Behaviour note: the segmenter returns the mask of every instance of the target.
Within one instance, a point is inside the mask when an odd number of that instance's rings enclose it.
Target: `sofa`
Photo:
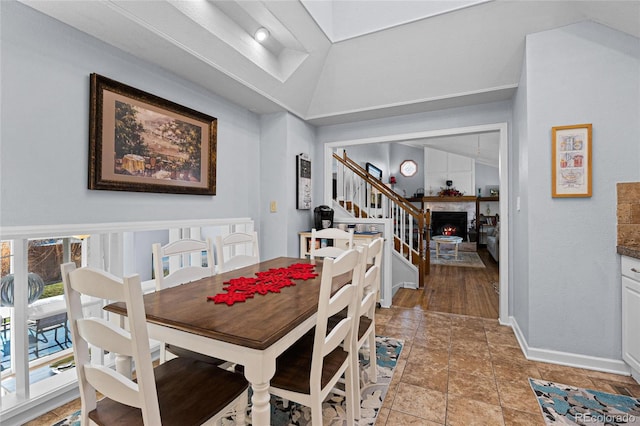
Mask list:
[[[495,261],[498,262],[499,260],[499,222],[495,228],[489,231],[486,238],[486,243],[487,249]]]

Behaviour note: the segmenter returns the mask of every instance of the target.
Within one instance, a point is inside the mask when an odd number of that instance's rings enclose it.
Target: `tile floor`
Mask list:
[[[490,426],[545,425],[536,400],[528,382],[529,376],[566,384],[640,397],[640,385],[629,377],[525,360],[511,328],[499,325],[498,321],[452,314],[426,312],[421,309],[392,308],[377,310],[377,334],[404,339],[405,344],[388,393],[376,424],[393,426],[412,425]],[[73,401],[26,424],[30,426],[50,426],[79,408],[79,401]]]
[[[629,377],[526,360],[511,328],[499,325],[498,321],[452,314],[425,312],[420,309],[392,308],[376,312],[377,334],[405,339],[405,344],[391,386],[376,424],[393,426],[410,425],[512,426],[519,425],[533,426],[545,424],[535,397],[529,385],[528,378],[537,378],[614,393],[623,393],[640,398],[640,385]]]

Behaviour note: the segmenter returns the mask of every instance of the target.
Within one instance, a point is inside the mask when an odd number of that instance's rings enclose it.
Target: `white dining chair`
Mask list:
[[[355,345],[354,351],[356,352],[354,371],[359,371],[359,360],[357,354],[366,344],[369,354],[368,378],[371,383],[377,383],[377,363],[375,334],[376,330],[375,323],[375,311],[380,287],[382,251],[384,240],[383,238],[376,238],[365,248],[366,263],[365,267],[366,271],[362,280],[358,291],[359,305],[357,308],[357,332],[353,341]],[[360,379],[354,381],[354,391],[358,401],[360,393]],[[355,405],[355,418],[360,419],[360,404]]]
[[[248,383],[242,376],[190,358],[177,357],[153,368],[141,284],[139,275],[128,276],[121,279],[102,271],[87,267],[76,269],[74,262],[61,265],[68,316],[72,335],[74,355],[81,397],[81,424],[112,425],[116,424],[157,426],[210,424],[218,421],[230,411],[234,412],[238,424],[244,424],[248,394]],[[126,306],[128,329],[123,328],[116,322],[94,317],[85,317],[81,303],[81,294],[104,299],[104,303],[121,302]],[[135,381],[110,367],[90,358],[89,345],[107,353],[133,357],[135,368]],[[103,395],[103,399],[97,400],[96,391]]]
[[[345,251],[354,248],[354,243],[353,239],[354,231],[352,227],[349,231],[344,231],[337,228],[326,228],[321,230],[317,230],[314,228],[311,233],[310,259],[314,259],[317,257],[334,257],[338,256]],[[323,240],[333,240],[330,246],[327,241],[327,245],[323,247]]]
[[[164,245],[158,243],[152,244],[152,257],[155,285],[157,291],[198,280],[215,274],[215,268],[211,238],[205,241],[193,239],[180,239]],[[173,345],[161,343],[160,348],[160,363],[164,362],[169,358],[176,356],[185,356],[218,365],[226,361],[210,357]],[[165,261],[168,257],[169,273],[165,276]],[[206,264],[202,261],[206,258]]]
[[[327,258],[323,260],[318,309],[315,328],[304,336],[277,358],[275,375],[271,380],[270,392],[288,401],[294,401],[311,408],[311,418],[313,426],[323,425],[322,410],[322,403],[333,390],[340,379],[344,376],[347,414],[347,425],[354,425],[354,396],[353,385],[355,374],[353,356],[358,355],[353,352],[354,321],[357,307],[356,295],[358,284],[362,278],[361,252],[352,249],[344,252],[336,258]],[[351,282],[343,286],[332,296],[333,278],[346,273],[353,273]],[[335,325],[328,334],[328,318],[345,309],[348,314]]]
[[[247,233],[243,232],[236,232],[221,236],[216,236],[216,257],[218,272],[224,272],[255,264],[260,262],[258,239],[257,231]]]

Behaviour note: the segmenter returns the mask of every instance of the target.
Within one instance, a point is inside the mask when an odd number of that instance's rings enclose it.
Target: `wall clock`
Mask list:
[[[401,163],[400,168],[400,172],[403,176],[408,177],[410,177],[416,174],[417,170],[417,164],[412,160],[406,160]]]

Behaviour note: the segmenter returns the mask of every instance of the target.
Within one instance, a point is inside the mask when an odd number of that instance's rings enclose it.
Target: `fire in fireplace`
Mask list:
[[[432,236],[440,235],[455,236],[461,237],[466,241],[467,235],[467,212],[458,212],[436,211],[431,212],[431,224]]]

